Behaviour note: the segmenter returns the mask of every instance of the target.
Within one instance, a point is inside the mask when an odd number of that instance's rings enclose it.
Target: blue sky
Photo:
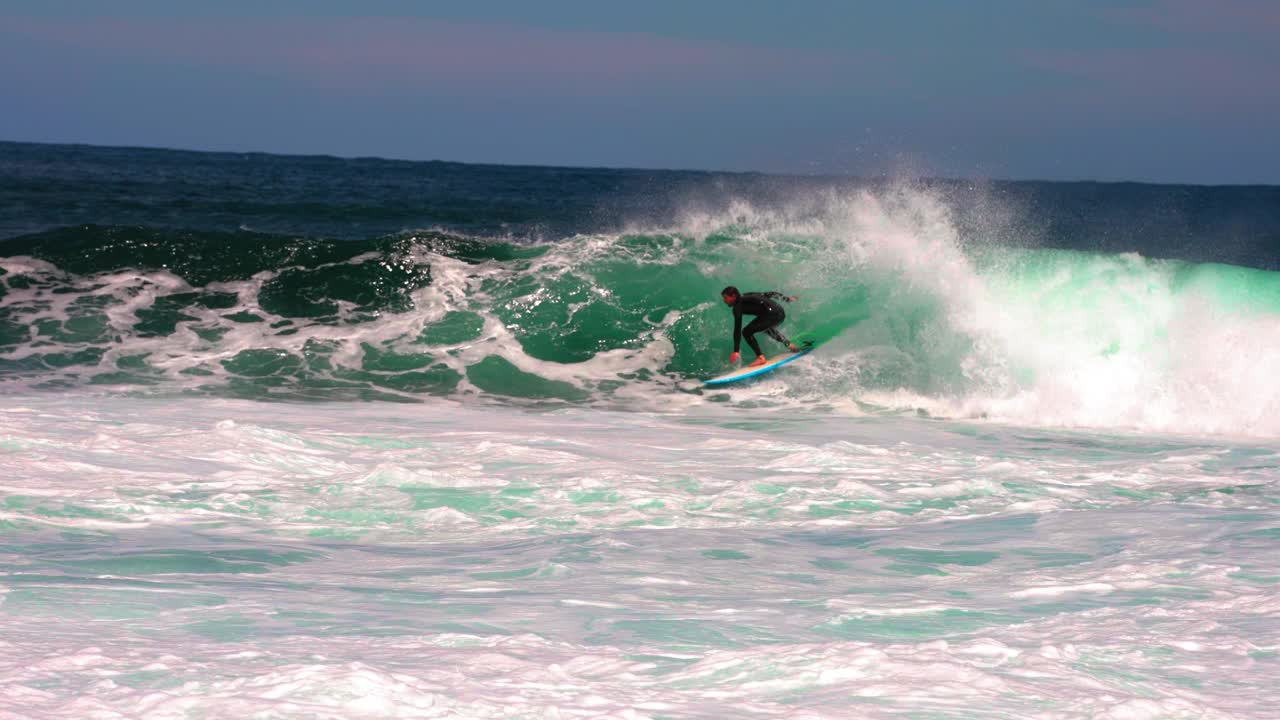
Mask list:
[[[1066,0],[959,2],[821,0],[644,2],[558,1],[261,0],[212,3],[61,0],[0,0],[0,139],[534,164],[717,169],[792,172],[1216,183],[1280,183],[1280,3],[1273,0]]]

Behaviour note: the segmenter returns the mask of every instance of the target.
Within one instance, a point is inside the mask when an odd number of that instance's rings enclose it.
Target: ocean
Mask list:
[[[1280,718],[1280,187],[836,177],[514,166],[0,143],[0,718],[1112,718]],[[728,285],[797,295],[782,329],[818,350],[757,382],[706,390],[700,381],[728,369],[733,321],[718,292]]]

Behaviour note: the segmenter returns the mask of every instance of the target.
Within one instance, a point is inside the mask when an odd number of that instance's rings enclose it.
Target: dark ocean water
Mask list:
[[[508,166],[264,154],[216,153],[134,148],[0,143],[0,239],[11,239],[53,229],[85,225],[124,226],[369,240],[414,230],[441,228],[471,236],[553,241],[577,233],[619,232],[632,227],[668,228],[688,210],[723,211],[736,199],[760,207],[781,206],[811,194],[893,186],[896,181],[708,172]],[[1280,269],[1280,187],[1155,185],[1137,183],[957,181],[916,181],[946,197],[960,224],[977,232],[997,225],[1009,235],[998,239],[1075,250],[1117,252]]]

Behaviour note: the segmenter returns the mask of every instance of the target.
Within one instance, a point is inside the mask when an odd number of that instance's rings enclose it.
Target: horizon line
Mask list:
[[[1136,185],[1174,187],[1237,188],[1278,188],[1280,183],[1259,183],[1253,182],[1217,183],[1176,182],[1128,179],[1119,180],[1084,178],[1065,179],[958,176],[924,176],[858,175],[851,173],[810,173],[778,171],[595,165],[567,165],[470,161],[464,160],[398,158],[378,155],[347,155],[319,152],[284,152],[261,150],[219,150],[136,144],[115,145],[86,142],[60,142],[0,139],[0,145],[23,145],[114,150],[133,150],[214,155],[269,156],[287,158],[316,158],[345,161],[377,161],[391,163],[443,164],[480,167],[596,171],[668,173],[751,176],[828,180],[840,179],[867,182],[900,182],[905,181],[989,183]]]

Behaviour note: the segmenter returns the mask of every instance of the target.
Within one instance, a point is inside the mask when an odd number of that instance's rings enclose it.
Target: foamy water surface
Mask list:
[[[39,718],[88,717],[941,718],[1273,718],[1280,698],[1280,565],[1280,457],[1272,446],[1246,440],[1041,430],[901,417],[858,417],[820,410],[752,411],[702,404],[673,415],[573,407],[542,411],[440,400],[418,405],[261,402],[40,394],[5,396],[0,421],[0,715]]]

